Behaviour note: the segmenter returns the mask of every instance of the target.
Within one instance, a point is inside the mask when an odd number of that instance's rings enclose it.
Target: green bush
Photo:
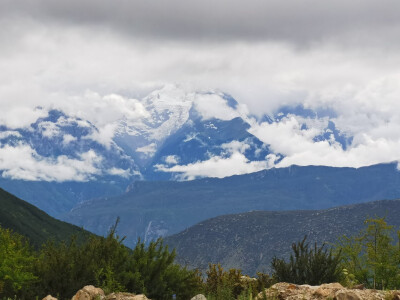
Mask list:
[[[30,287],[33,282],[37,279],[32,272],[32,267],[35,260],[32,250],[27,241],[20,235],[15,233],[8,229],[4,229],[0,227],[0,297],[13,297],[16,295],[21,295],[22,292]]]
[[[332,249],[328,251],[324,244],[320,247],[315,243],[313,248],[310,248],[308,243],[306,243],[306,236],[302,241],[292,244],[293,253],[291,254],[289,262],[287,262],[283,259],[273,258],[271,265],[272,267],[274,279],[279,282],[288,282],[296,284],[303,284],[318,285],[325,283],[336,282],[340,280],[342,275],[339,267],[340,259],[340,252],[333,256]]]
[[[204,293],[207,295],[207,299],[227,300],[242,299],[251,299],[264,289],[269,287],[273,284],[273,280],[269,275],[262,273],[257,273],[258,278],[251,278],[242,274],[240,269],[231,269],[228,271],[224,271],[220,264],[210,264],[206,274],[207,275],[204,289]]]
[[[170,252],[167,246],[164,246],[162,239],[152,242],[147,246],[139,240],[135,248],[131,250],[123,245],[123,240],[115,234],[116,224],[106,238],[93,236],[83,244],[78,244],[74,237],[68,242],[57,244],[53,242],[49,242],[42,247],[35,266],[39,281],[31,292],[31,296],[37,295],[41,297],[49,294],[58,295],[60,299],[69,299],[81,288],[86,285],[93,285],[101,287],[106,293],[124,291],[138,294],[143,293],[152,299],[171,299],[175,293],[177,299],[188,299],[201,289],[201,279],[196,271],[190,271],[174,263],[175,257],[175,251]]]
[[[170,252],[168,246],[164,246],[162,239],[152,242],[147,246],[139,240],[127,261],[126,270],[122,275],[121,281],[128,290],[138,293],[145,293],[149,298],[158,299],[171,299],[175,294],[177,299],[186,299],[201,290],[201,279],[196,271],[191,271],[174,263],[175,257],[175,251]]]

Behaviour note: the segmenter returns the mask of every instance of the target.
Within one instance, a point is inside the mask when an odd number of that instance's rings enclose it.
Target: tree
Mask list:
[[[35,260],[33,253],[27,241],[20,235],[8,229],[4,229],[0,227],[0,296],[11,297],[17,294],[22,290],[27,288],[32,283],[37,279],[32,272],[32,266]]]
[[[356,235],[352,237],[348,237],[344,236],[340,238],[337,247],[342,253],[342,266],[346,269],[347,275],[353,279],[355,283],[362,283],[369,287],[382,289],[387,288],[394,288],[400,286],[400,268],[399,270],[400,255],[399,246],[395,245],[393,240],[394,232],[393,226],[388,225],[384,218],[371,219],[371,218],[364,221],[366,228],[362,230]]]
[[[303,240],[297,243],[293,243],[292,248],[293,252],[288,263],[285,260],[274,257],[271,264],[273,272],[273,276],[275,280],[288,282],[296,284],[305,284],[318,285],[324,283],[334,282],[339,280],[341,276],[339,265],[340,259],[340,252],[334,255],[331,248],[328,252],[324,244],[320,247],[315,243],[312,249],[306,241],[306,235]]]

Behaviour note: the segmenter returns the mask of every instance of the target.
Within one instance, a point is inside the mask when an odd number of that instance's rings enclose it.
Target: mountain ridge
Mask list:
[[[26,237],[35,247],[39,247],[44,243],[50,240],[53,240],[57,242],[68,240],[71,236],[75,235],[79,241],[87,238],[92,234],[77,226],[61,221],[51,217],[41,210],[29,203],[20,199],[0,188],[0,225],[1,227],[10,229]]]
[[[93,232],[102,235],[117,217],[121,218],[120,227],[121,233],[128,236],[128,240],[135,242],[138,236],[148,240],[162,236],[176,233],[201,221],[215,216],[257,210],[320,209],[355,203],[384,199],[393,199],[400,198],[400,173],[397,168],[397,164],[381,164],[357,169],[351,168],[339,168],[318,166],[314,167],[293,167],[266,170],[251,174],[239,175],[223,178],[206,178],[190,181],[168,181],[154,182],[137,181],[130,185],[129,192],[118,197],[102,198],[83,202],[62,218],[68,222],[83,226]]]
[[[256,271],[269,272],[271,259],[275,256],[282,258],[287,258],[291,252],[291,244],[301,240],[306,235],[308,243],[328,243],[328,247],[337,241],[339,237],[345,235],[350,236],[359,232],[364,226],[365,219],[369,218],[384,217],[389,225],[394,225],[396,229],[400,229],[400,220],[398,216],[400,212],[400,199],[394,200],[382,200],[336,207],[323,210],[281,211],[258,211],[220,216],[203,221],[177,234],[165,238],[165,242],[171,247],[176,248],[178,260],[181,264],[194,268],[206,269],[209,263],[221,263],[224,268],[241,268],[246,274],[255,275]]]

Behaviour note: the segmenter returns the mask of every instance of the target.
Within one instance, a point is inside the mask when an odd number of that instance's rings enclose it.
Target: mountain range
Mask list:
[[[400,198],[400,173],[397,168],[397,163],[376,165],[360,168],[339,168],[319,166],[293,166],[286,168],[275,168],[254,173],[221,178],[206,178],[189,181],[137,181],[130,185],[128,192],[120,196],[95,199],[83,202],[62,218],[66,221],[80,226],[102,236],[115,221],[118,216],[121,220],[119,228],[121,234],[127,236],[127,245],[133,245],[139,237],[147,241],[158,237],[177,233],[201,221],[221,215],[247,212],[255,210],[273,210],[277,211],[290,210],[321,209],[376,200]]]
[[[273,115],[257,117],[247,113],[245,108],[229,95],[219,92],[187,92],[175,86],[168,86],[154,91],[141,100],[132,99],[128,101],[128,106],[121,117],[104,126],[78,113],[72,114],[55,107],[51,108],[36,108],[44,114],[28,127],[18,128],[10,128],[0,125],[0,148],[2,155],[0,166],[0,186],[54,216],[61,216],[80,203],[94,198],[111,197],[123,194],[134,181],[187,180],[210,176],[220,177],[250,173],[269,168],[282,159],[283,155],[272,151],[261,139],[252,133],[251,127],[261,122],[279,122],[293,116],[297,117],[303,131],[316,125],[313,140],[339,144],[344,150],[352,139],[338,130],[330,119],[334,113],[329,111],[314,111],[301,107],[283,107]],[[229,166],[225,168],[218,167],[217,162]]]

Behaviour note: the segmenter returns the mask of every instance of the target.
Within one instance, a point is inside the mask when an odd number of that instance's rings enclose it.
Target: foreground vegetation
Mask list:
[[[200,289],[201,281],[196,271],[191,271],[174,263],[175,253],[164,246],[161,239],[152,242],[146,247],[143,242],[139,241],[134,249],[130,250],[122,244],[123,240],[116,235],[114,227],[106,238],[93,236],[83,243],[78,243],[74,237],[69,242],[56,243],[51,241],[43,245],[39,251],[34,251],[22,236],[5,229],[0,229],[0,297],[12,297],[16,295],[22,299],[35,299],[36,295],[40,298],[51,294],[61,299],[69,299],[81,288],[85,285],[95,285],[103,288],[106,292],[117,291],[132,291],[136,293],[143,293],[154,299],[171,299],[174,293],[178,299],[188,299]]]
[[[152,242],[146,246],[140,239],[133,250],[123,246],[123,239],[116,235],[116,223],[106,238],[92,236],[84,242],[78,242],[76,237],[62,243],[51,241],[45,243],[39,250],[35,250],[22,236],[7,229],[0,228],[0,297],[27,299],[41,298],[50,293],[60,299],[70,299],[77,290],[89,284],[103,288],[106,293],[122,291],[145,294],[152,299],[189,299],[199,293],[205,294],[208,299],[228,300],[235,299],[252,299],[259,293],[276,282],[286,282],[316,285],[332,282],[340,282],[345,286],[352,286],[356,284],[363,284],[368,288],[394,289],[400,286],[400,243],[394,241],[395,233],[393,227],[386,224],[385,219],[367,219],[363,230],[353,237],[342,236],[334,247],[310,245],[305,238],[292,245],[292,253],[288,261],[276,257],[271,262],[272,276],[257,272],[257,278],[246,277],[238,269],[224,270],[220,265],[210,264],[208,270],[203,274],[196,270],[190,270],[175,263],[175,252],[168,249],[161,239]],[[400,231],[396,237],[400,240]]]

